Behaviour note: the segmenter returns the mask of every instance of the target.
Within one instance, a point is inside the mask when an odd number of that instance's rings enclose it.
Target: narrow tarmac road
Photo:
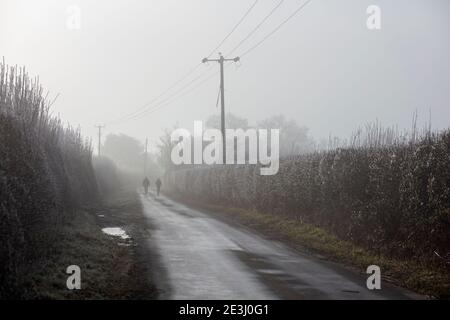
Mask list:
[[[149,242],[149,246],[156,247],[166,273],[168,293],[164,298],[171,299],[407,299],[415,296],[405,290],[382,282],[382,290],[367,290],[366,285],[366,277],[351,272],[337,265],[315,257],[297,252],[278,242],[268,240],[247,229],[229,225],[206,214],[173,201],[163,196],[156,197],[153,193],[147,196],[141,195],[145,215],[149,218],[155,229]]]

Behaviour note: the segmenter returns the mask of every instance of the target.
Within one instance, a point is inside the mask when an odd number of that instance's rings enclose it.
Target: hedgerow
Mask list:
[[[79,131],[71,127],[64,126],[60,120],[49,113],[51,103],[45,96],[37,78],[31,79],[25,70],[7,66],[3,61],[0,65],[0,262],[0,298],[28,297],[34,294],[28,291],[33,287],[26,283],[33,264],[46,257],[50,256],[57,229],[66,221],[71,218],[82,205],[97,201],[98,196],[97,184],[92,166],[92,150],[90,142],[83,139]]]
[[[351,241],[376,253],[402,259],[414,259],[428,263],[435,263],[444,268],[450,267],[450,131],[435,133],[428,131],[423,134],[397,135],[393,130],[383,130],[378,126],[371,126],[363,135],[360,131],[346,146],[281,159],[279,172],[272,176],[261,176],[258,165],[221,165],[190,168],[185,167],[165,173],[165,185],[171,191],[209,203],[253,210],[278,216],[294,218],[323,228],[342,239]]]

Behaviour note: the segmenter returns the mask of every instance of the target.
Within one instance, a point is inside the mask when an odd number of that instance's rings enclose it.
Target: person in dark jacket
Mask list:
[[[144,188],[144,192],[146,196],[148,194],[148,190],[150,185],[150,182],[148,178],[146,176],[145,179],[144,179],[142,184]]]
[[[162,182],[161,182],[160,178],[158,178],[155,183],[157,191],[157,195],[159,196],[161,187],[162,186]]]

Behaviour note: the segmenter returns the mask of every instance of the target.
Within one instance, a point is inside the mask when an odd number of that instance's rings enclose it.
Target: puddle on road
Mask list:
[[[118,244],[119,246],[128,247],[132,246],[132,243],[125,243],[119,242]]]
[[[268,274],[279,275],[283,275],[284,273],[283,271],[272,269],[258,269],[258,272]]]
[[[110,227],[108,228],[103,228],[102,231],[103,232],[108,235],[120,237],[122,239],[128,239],[130,238],[122,228],[118,227]]]

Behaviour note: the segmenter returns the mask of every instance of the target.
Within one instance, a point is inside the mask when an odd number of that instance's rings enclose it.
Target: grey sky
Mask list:
[[[397,124],[401,127],[410,127],[413,111],[418,110],[420,121],[427,121],[430,109],[434,129],[447,128],[450,123],[450,1],[446,0],[344,0],[313,0],[307,7],[258,48],[243,58],[239,69],[231,65],[226,71],[226,102],[228,111],[247,118],[253,123],[269,116],[281,113],[309,127],[314,138],[323,138],[330,134],[347,137],[357,126],[376,119],[387,125]],[[42,83],[54,95],[61,93],[53,109],[68,123],[81,125],[84,134],[96,138],[94,124],[112,121],[137,109],[158,95],[207,55],[231,29],[254,0],[155,0],[151,1],[125,0],[68,1],[56,0],[0,0],[0,54],[10,64],[25,65],[31,75],[39,75]],[[194,120],[203,120],[220,110],[215,107],[219,81],[217,76],[193,92],[169,105],[135,120],[107,126],[104,133],[121,132],[143,139],[147,136],[154,142],[163,129],[176,124],[192,129]],[[278,0],[260,0],[249,16],[220,49],[225,53],[236,44],[275,6]],[[301,4],[303,0],[285,0],[279,10],[235,54],[240,54],[270,31]],[[381,7],[382,30],[372,32],[366,28],[366,9],[371,3]],[[78,5],[81,10],[81,30],[69,30],[66,26],[68,5]],[[209,68],[201,66],[191,78]],[[210,64],[211,69],[218,70],[218,65]]]

